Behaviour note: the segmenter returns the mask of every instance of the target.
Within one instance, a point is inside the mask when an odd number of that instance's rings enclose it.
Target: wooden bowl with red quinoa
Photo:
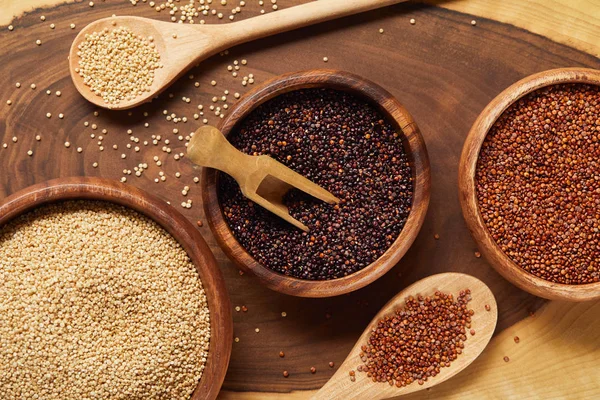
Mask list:
[[[424,141],[412,117],[392,95],[377,85],[350,73],[332,70],[309,70],[276,77],[250,92],[231,108],[219,127],[226,137],[234,132],[252,117],[252,113],[265,104],[294,93],[307,93],[314,89],[328,91],[340,93],[340,103],[346,95],[367,104],[381,116],[380,122],[386,121],[397,144],[387,144],[388,148],[399,147],[405,153],[409,179],[412,183],[412,195],[404,223],[398,233],[385,236],[390,244],[375,258],[354,272],[344,271],[338,276],[322,279],[323,273],[314,257],[306,263],[313,263],[313,274],[306,278],[269,268],[257,260],[239,241],[225,216],[222,201],[224,197],[219,197],[220,181],[230,178],[206,167],[202,173],[203,204],[209,225],[222,249],[242,270],[253,273],[264,285],[279,292],[302,297],[329,297],[343,294],[362,288],[385,274],[402,258],[414,241],[423,223],[430,198],[430,170],[428,157]],[[321,139],[330,134],[329,127],[323,129]],[[278,126],[285,130],[288,126],[284,121]],[[339,136],[331,147],[337,149]],[[391,136],[382,133],[382,142]],[[399,186],[392,183],[390,190],[394,191]],[[337,100],[330,100],[328,104],[338,105]],[[302,253],[300,244],[294,253]],[[257,239],[256,246],[264,246]],[[348,142],[353,142],[352,138],[345,137]],[[345,167],[339,163],[340,172]],[[285,146],[286,141],[277,144]],[[344,140],[339,140],[339,144],[343,145]],[[302,153],[297,157],[302,161]],[[300,235],[299,231],[290,235]],[[301,271],[303,262],[299,262]],[[304,157],[312,157],[305,153]]]
[[[597,151],[598,132],[600,117],[600,71],[586,68],[561,68],[534,74],[515,83],[498,95],[481,113],[472,127],[464,144],[459,169],[459,195],[464,218],[482,254],[501,275],[519,288],[543,298],[572,301],[586,301],[600,298],[599,231],[597,211],[600,191],[595,182],[600,178],[600,172],[591,153]]]

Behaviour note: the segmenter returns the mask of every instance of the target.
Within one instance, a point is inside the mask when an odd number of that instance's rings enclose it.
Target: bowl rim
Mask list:
[[[69,177],[54,179],[36,184],[17,191],[0,202],[0,227],[17,217],[43,205],[70,200],[93,200],[114,203],[134,210],[155,222],[164,229],[180,243],[196,267],[206,294],[210,313],[211,333],[208,356],[202,376],[191,396],[191,400],[210,399],[216,398],[223,383],[229,362],[232,348],[233,322],[230,302],[223,277],[213,254],[200,233],[179,211],[162,200],[139,188],[109,179],[93,177]]]
[[[430,170],[428,154],[425,143],[417,126],[410,114],[391,94],[377,84],[351,73],[338,70],[315,69],[288,73],[274,77],[246,94],[230,110],[228,114],[218,126],[226,137],[238,123],[259,105],[281,94],[305,88],[326,87],[345,91],[364,98],[374,105],[393,123],[404,133],[403,142],[411,162],[414,190],[411,210],[403,229],[390,247],[375,261],[359,271],[345,277],[329,280],[306,280],[284,275],[262,266],[236,240],[223,217],[217,194],[217,172],[213,169],[203,168],[201,178],[202,197],[205,213],[211,230],[220,246],[231,260],[240,268],[257,276],[262,283],[271,289],[279,292],[301,297],[331,297],[351,292],[367,285],[384,275],[388,271],[403,257],[414,241],[423,224],[430,197]]]
[[[463,216],[472,235],[480,251],[490,263],[494,269],[506,279],[523,290],[540,297],[553,300],[582,301],[600,299],[600,282],[577,285],[571,285],[552,282],[536,276],[523,269],[505,254],[491,236],[482,218],[477,199],[475,181],[476,166],[481,147],[489,131],[498,118],[513,104],[518,100],[531,93],[542,88],[559,84],[572,83],[585,83],[600,86],[600,70],[585,68],[558,68],[544,71],[530,75],[509,86],[494,98],[482,111],[472,126],[464,143],[460,160],[458,181],[459,185],[459,195]]]

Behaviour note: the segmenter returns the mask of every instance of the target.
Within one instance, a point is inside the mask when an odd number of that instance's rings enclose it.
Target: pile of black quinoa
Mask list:
[[[341,200],[338,205],[330,205],[296,190],[290,191],[285,199],[291,215],[310,228],[309,234],[297,229],[244,197],[235,181],[225,174],[220,174],[218,195],[225,219],[240,244],[262,265],[280,273],[308,280],[327,280],[345,276],[360,270],[376,260],[390,247],[402,230],[410,212],[413,195],[412,173],[403,144],[403,133],[397,129],[369,102],[345,92],[321,88],[295,91],[278,96],[258,107],[233,130],[228,138],[235,147],[245,153],[255,155],[267,154],[331,192]]]

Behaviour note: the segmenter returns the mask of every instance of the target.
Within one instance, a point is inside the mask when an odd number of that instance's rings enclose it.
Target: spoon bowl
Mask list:
[[[426,389],[448,380],[471,364],[482,352],[489,342],[495,330],[497,319],[497,306],[493,293],[484,283],[472,276],[460,273],[442,273],[425,278],[415,283],[403,290],[388,302],[377,314],[369,324],[343,363],[329,381],[313,396],[312,400],[329,399],[370,399],[374,400],[395,397]],[[461,290],[470,289],[472,298],[466,307],[475,311],[472,317],[471,328],[475,330],[475,335],[467,334],[467,339],[460,355],[447,367],[441,368],[439,374],[430,378],[421,385],[415,382],[400,388],[379,382],[374,382],[363,372],[356,371],[358,366],[364,364],[360,359],[361,346],[366,344],[371,333],[372,328],[376,327],[379,321],[386,316],[393,314],[396,310],[404,306],[406,297],[420,295],[432,295],[437,290],[457,296]],[[350,380],[350,371],[355,371],[355,381]],[[489,311],[485,310],[488,304]]]
[[[204,59],[224,49],[223,41],[216,40],[213,36],[216,26],[208,25],[201,25],[177,24],[158,21],[146,18],[129,16],[109,17],[92,22],[83,28],[76,37],[71,46],[69,58],[69,66],[72,79],[78,91],[89,101],[101,107],[125,110],[150,101],[181,76],[190,68]],[[160,55],[160,60],[162,67],[155,70],[153,83],[146,92],[130,100],[123,100],[116,104],[106,103],[101,96],[95,95],[76,70],[79,66],[78,46],[85,41],[87,35],[100,32],[105,29],[112,30],[120,27],[124,27],[145,38],[152,37],[157,50]]]

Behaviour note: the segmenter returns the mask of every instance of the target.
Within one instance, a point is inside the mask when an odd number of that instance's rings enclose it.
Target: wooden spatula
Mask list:
[[[340,200],[326,190],[270,157],[265,155],[259,156],[252,156],[243,153],[232,146],[217,128],[210,126],[203,126],[196,131],[189,143],[187,150],[187,155],[195,164],[216,169],[226,173],[237,181],[244,196],[302,230],[308,232],[308,228],[304,224],[290,216],[288,208],[283,202],[283,196],[292,188],[296,188],[318,199],[331,204],[338,204]]]

